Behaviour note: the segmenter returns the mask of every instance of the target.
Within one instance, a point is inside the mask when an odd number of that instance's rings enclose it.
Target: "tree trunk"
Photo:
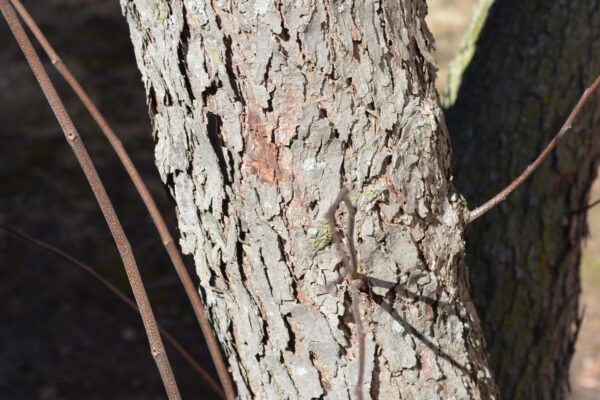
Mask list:
[[[469,227],[467,238],[467,262],[470,266],[471,288],[485,332],[493,371],[504,399],[550,399],[565,398],[568,392],[568,372],[580,319],[578,300],[580,289],[579,265],[581,240],[586,235],[585,212],[589,189],[597,171],[600,148],[598,96],[579,115],[572,130],[554,153],[529,180],[501,205]],[[456,184],[472,206],[479,205],[517,176],[535,157],[557,131],[583,91],[600,71],[600,1],[543,1],[515,2],[502,0],[486,1],[482,3],[484,8],[473,26],[473,36],[467,41],[450,79],[450,102],[457,98],[447,114],[455,154],[461,155],[454,159]],[[460,71],[467,65],[459,90]],[[483,25],[481,35],[475,39],[476,31]],[[488,17],[484,20],[487,9],[492,2]]]
[[[231,368],[240,398],[274,399],[285,398],[353,398],[359,368],[358,343],[346,285],[339,285],[331,294],[325,287],[340,275],[340,259],[331,243],[331,235],[323,217],[343,185],[349,188],[353,203],[358,207],[356,237],[361,272],[369,277],[360,294],[360,315],[366,331],[366,374],[364,388],[366,398],[497,399],[496,388],[488,372],[483,335],[469,296],[467,271],[463,259],[463,234],[466,207],[450,184],[450,152],[447,132],[435,90],[435,68],[431,53],[432,40],[424,22],[425,1],[285,1],[227,2],[122,0],[147,94],[156,142],[156,163],[176,202],[183,251],[193,254],[206,307]]]

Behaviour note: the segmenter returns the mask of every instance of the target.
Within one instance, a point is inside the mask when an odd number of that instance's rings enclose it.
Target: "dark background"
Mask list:
[[[61,259],[0,232],[0,399],[157,399],[166,397],[139,317],[90,277]],[[89,187],[45,99],[5,23],[0,20],[0,221],[57,246],[90,264],[129,295],[130,290],[117,250]],[[126,23],[117,0],[105,1],[64,0],[32,1],[23,2],[61,56],[115,129],[150,188],[166,218],[172,233],[176,235],[174,212],[153,164],[153,142],[140,74],[137,69]],[[212,366],[192,311],[144,207],[121,165],[98,128],[38,47],[40,54],[86,145],[129,236],[158,320],[212,373]],[[183,398],[215,398],[177,353],[167,347]]]

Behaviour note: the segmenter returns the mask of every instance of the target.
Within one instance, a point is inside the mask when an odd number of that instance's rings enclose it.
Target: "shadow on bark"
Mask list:
[[[409,333],[411,337],[418,340],[434,352],[435,355],[444,359],[467,376],[472,376],[473,372],[444,351],[423,333],[418,330],[404,319],[394,307],[394,299],[399,296],[428,304],[439,314],[439,310],[444,310],[446,315],[454,314],[454,309],[451,304],[412,292],[408,290],[398,282],[391,282],[375,278],[363,277],[370,287],[377,287],[391,290],[386,296],[380,296],[373,293],[369,293],[369,298],[376,304],[377,304],[385,311]]]

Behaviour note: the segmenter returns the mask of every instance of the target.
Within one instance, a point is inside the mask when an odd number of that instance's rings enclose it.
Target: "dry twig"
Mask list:
[[[47,99],[92,189],[113,236],[124,264],[148,337],[152,353],[162,378],[169,399],[180,399],[181,397],[169,362],[158,329],[130,244],[124,232],[108,196],[89,155],[81,139],[34,49],[18,19],[15,11],[8,0],[0,0],[0,9]]]
[[[333,285],[348,281],[349,283],[349,290],[351,301],[351,308],[356,328],[356,335],[358,339],[359,353],[359,368],[355,393],[358,400],[363,400],[363,389],[365,362],[365,334],[361,318],[359,305],[360,303],[360,289],[363,283],[363,279],[358,273],[358,267],[357,256],[354,241],[355,218],[356,210],[349,197],[349,192],[347,188],[343,188],[325,215],[326,220],[330,227],[332,241],[335,245],[338,253],[342,260],[343,269],[338,280]],[[341,236],[336,227],[335,213],[343,201],[348,209],[347,229],[345,236],[347,243],[347,250],[345,249]]]
[[[230,376],[211,326],[207,319],[202,302],[196,287],[187,270],[181,255],[153,198],[135,166],[121,142],[104,117],[67,67],[63,62],[33,19],[19,0],[10,0],[15,8],[44,50],[57,70],[77,95],[110,143],[133,183],[144,203],[161,238],[163,244],[178,275],[194,311],[221,382],[224,388],[227,399],[232,400],[236,397]]]
[[[600,199],[598,199],[596,200],[582,208],[579,209],[572,212],[571,214],[580,214],[588,211],[596,206],[600,204]]]
[[[541,164],[545,160],[571,127],[574,120],[582,108],[600,84],[600,76],[598,76],[592,84],[584,92],[576,105],[559,131],[537,158],[512,182],[508,186],[482,205],[469,212],[469,218],[467,222],[470,223],[484,214],[503,201],[531,175]]]
[[[135,303],[124,293],[101,275],[92,267],[68,253],[48,243],[33,237],[24,232],[2,223],[0,223],[0,228],[15,237],[58,256],[62,258],[90,275],[104,286],[133,310],[139,314],[139,310]],[[225,399],[225,395],[222,389],[215,381],[194,359],[174,337],[157,323],[159,331],[174,348],[198,374],[203,381],[221,398]]]

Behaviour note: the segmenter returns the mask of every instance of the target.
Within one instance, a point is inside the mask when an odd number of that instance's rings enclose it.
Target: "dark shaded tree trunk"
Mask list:
[[[194,257],[206,306],[231,368],[240,398],[274,399],[283,398],[351,399],[358,370],[357,339],[346,287],[341,285],[332,294],[323,288],[338,277],[340,262],[322,218],[342,186],[347,186],[358,209],[356,238],[361,270],[368,278],[360,297],[361,318],[366,330],[366,398],[491,399],[498,395],[487,368],[483,335],[469,297],[462,238],[466,209],[450,182],[450,155],[448,137],[434,87],[435,71],[430,47],[432,41],[423,19],[427,8],[424,1],[280,1],[230,2],[121,0],[146,89],[157,142],[156,156],[160,174],[176,199],[182,248]]]
[[[566,397],[568,389],[568,373],[580,316],[578,301],[580,290],[579,266],[581,241],[586,233],[586,212],[577,212],[586,206],[590,186],[596,174],[600,150],[599,113],[597,96],[579,117],[567,138],[535,174],[505,202],[468,228],[467,262],[470,267],[471,288],[485,332],[493,370],[504,399],[553,399]],[[486,21],[477,20],[475,27],[485,24],[477,41],[472,37],[451,77],[450,103],[458,93],[457,101],[448,109],[447,116],[455,156],[453,160],[456,186],[465,196],[472,207],[480,204],[517,176],[535,157],[557,131],[583,91],[600,71],[600,1],[541,1],[517,2],[497,0],[483,2],[485,8],[493,3]],[[457,78],[472,52],[474,56],[463,74],[459,92]]]

